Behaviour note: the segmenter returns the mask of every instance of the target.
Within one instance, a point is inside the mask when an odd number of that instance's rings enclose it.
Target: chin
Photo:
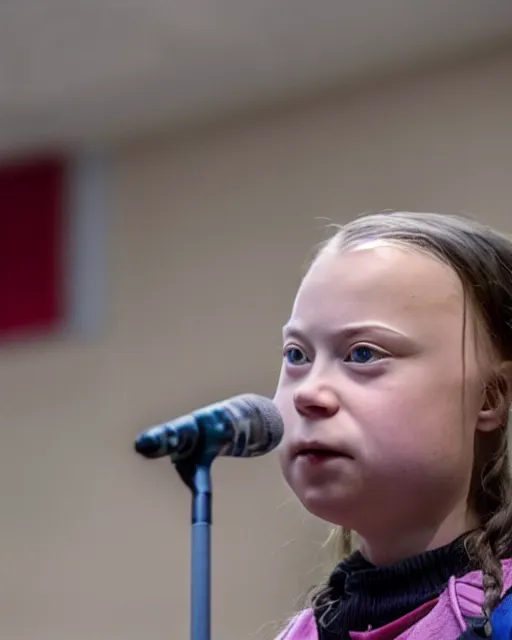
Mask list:
[[[346,495],[328,495],[323,487],[309,487],[300,491],[294,490],[299,500],[306,510],[313,515],[333,525],[343,527],[352,528],[351,524],[354,520],[355,510],[356,506],[360,501],[354,497],[350,497]]]

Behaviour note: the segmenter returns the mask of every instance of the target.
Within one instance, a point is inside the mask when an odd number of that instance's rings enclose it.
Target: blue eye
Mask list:
[[[311,362],[308,357],[300,348],[296,347],[289,347],[284,350],[284,356],[288,364],[295,366],[302,366]]]
[[[345,360],[347,362],[352,362],[358,364],[366,364],[374,362],[382,358],[383,354],[375,349],[368,346],[363,345],[359,345],[351,349]]]

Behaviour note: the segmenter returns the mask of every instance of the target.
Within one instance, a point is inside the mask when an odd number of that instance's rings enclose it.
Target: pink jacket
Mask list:
[[[460,578],[450,578],[447,588],[438,599],[425,604],[406,615],[378,629],[350,633],[352,640],[440,640],[457,640],[466,629],[465,616],[480,616],[484,597],[481,573],[474,571]],[[318,640],[315,621],[312,611],[308,609],[298,614],[275,640]],[[504,560],[502,564],[504,577],[504,592],[512,586],[512,560]]]

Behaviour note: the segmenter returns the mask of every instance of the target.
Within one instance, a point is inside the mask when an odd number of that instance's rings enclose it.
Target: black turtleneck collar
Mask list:
[[[328,584],[328,592],[319,599],[315,606],[315,615],[321,640],[338,640],[349,638],[348,631],[364,631],[370,628],[377,628],[389,623],[412,611],[424,603],[436,598],[446,587],[450,576],[461,576],[472,569],[464,544],[464,535],[450,544],[395,563],[387,566],[377,567],[366,560],[359,551],[337,566],[331,575]],[[336,602],[328,609],[327,602]]]

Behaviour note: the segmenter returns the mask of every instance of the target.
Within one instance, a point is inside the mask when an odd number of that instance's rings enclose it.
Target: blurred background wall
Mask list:
[[[102,155],[107,198],[91,201],[84,217],[98,215],[96,207],[104,209],[95,241],[87,245],[82,269],[92,269],[92,288],[82,306],[99,305],[91,331],[76,329],[3,342],[0,352],[0,478],[1,482],[0,591],[0,637],[12,640],[110,640],[188,638],[190,496],[167,461],[143,462],[131,450],[134,435],[141,429],[217,399],[248,391],[273,395],[281,360],[280,328],[286,320],[295,291],[315,243],[325,237],[326,220],[342,222],[364,211],[386,208],[466,212],[512,233],[512,44],[500,44],[471,50],[471,54],[337,88],[271,106],[174,127],[152,118],[111,137],[93,133],[93,126],[53,128],[30,120],[17,138],[4,130],[4,161],[57,149],[76,157],[94,150]],[[255,460],[220,459],[214,464],[213,637],[218,640],[269,639],[322,573],[321,547],[328,528],[303,512],[283,484],[274,454]],[[100,295],[93,284],[102,279]]]

